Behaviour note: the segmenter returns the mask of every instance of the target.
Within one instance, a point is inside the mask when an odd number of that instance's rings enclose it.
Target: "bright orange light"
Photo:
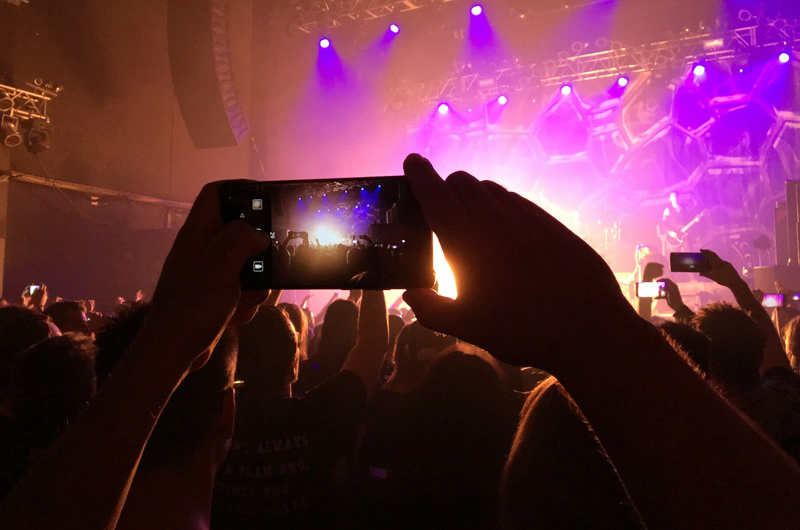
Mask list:
[[[455,279],[452,271],[446,260],[440,242],[434,233],[434,255],[433,253],[434,268],[438,282],[438,293],[443,296],[455,299],[458,293]]]

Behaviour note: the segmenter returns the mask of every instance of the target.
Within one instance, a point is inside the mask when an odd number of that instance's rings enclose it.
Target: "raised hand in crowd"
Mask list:
[[[785,353],[780,335],[765,308],[745,281],[740,276],[732,264],[721,259],[717,254],[710,250],[701,250],[704,257],[710,264],[711,271],[707,273],[701,273],[701,276],[708,278],[721,285],[730,289],[739,307],[750,315],[766,338],[766,343],[763,362],[760,369],[762,375],[771,368],[777,366],[791,369],[789,360]]]
[[[666,295],[666,300],[668,305],[674,312],[673,318],[677,321],[686,322],[690,321],[694,317],[694,313],[683,301],[679,287],[675,282],[668,278],[659,278],[658,282],[664,282],[665,286],[664,290]]]
[[[188,373],[203,366],[227,325],[249,321],[267,296],[267,292],[240,293],[239,274],[246,258],[268,248],[269,240],[243,221],[222,225],[216,190],[219,184],[208,184],[200,193],[168,256],[143,327],[124,359],[86,410],[39,459],[30,471],[0,505],[0,520],[6,528],[44,530],[60,528],[95,530],[115,528],[145,444],[172,393]],[[47,499],[47,509],[42,509],[42,499]]]
[[[43,284],[39,286],[39,288],[32,292],[30,296],[30,307],[38,311],[43,311],[47,303],[48,297],[47,286]]]
[[[456,301],[442,297],[430,290],[409,290],[404,297],[424,326],[476,344],[508,362],[539,367],[555,375],[577,403],[601,440],[648,528],[785,528],[800,525],[800,468],[719,396],[682,360],[656,328],[639,318],[622,295],[612,271],[590,246],[536,205],[492,182],[482,182],[462,171],[442,179],[427,160],[418,155],[410,155],[403,167],[429,224],[438,235],[460,291]],[[560,288],[579,276],[594,289],[594,295],[579,305],[564,297]]]

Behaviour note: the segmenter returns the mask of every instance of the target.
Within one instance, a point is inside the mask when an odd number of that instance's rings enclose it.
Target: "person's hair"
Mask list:
[[[710,340],[711,346],[709,352],[707,373],[713,381],[745,391],[749,390],[756,386],[760,379],[759,368],[763,361],[763,354],[766,340],[764,335],[757,325],[747,313],[727,303],[718,302],[707,305],[699,311],[694,320],[695,327]]]
[[[538,385],[528,396],[503,474],[499,497],[502,527],[511,529],[526,528],[569,529],[577,528],[622,529],[643,528],[635,511],[613,466],[579,410],[555,379],[550,377]]]
[[[397,341],[397,339],[400,333],[406,325],[405,321],[403,320],[401,316],[393,314],[388,315],[389,338],[388,347],[388,351],[393,352]]]
[[[414,322],[403,327],[397,338],[393,358],[395,372],[394,376],[401,375],[422,380],[436,353],[456,343],[456,339],[451,336],[443,335],[425,328],[418,322]],[[430,354],[422,358],[420,354],[422,350],[431,350]]]
[[[437,359],[430,367],[419,390],[417,414],[412,428],[411,461],[415,462],[415,472],[410,475],[411,486],[419,496],[415,501],[423,504],[425,512],[432,512],[433,521],[440,517],[443,521],[460,522],[471,521],[481,528],[494,518],[500,477],[513,433],[513,416],[505,388],[495,370],[482,358],[454,350]]]
[[[71,301],[61,301],[51,305],[44,310],[44,313],[50,317],[58,328],[63,332],[71,332],[88,333],[88,327],[84,318],[85,310],[79,302]]]
[[[64,335],[48,338],[20,352],[15,360],[9,387],[10,406],[15,422],[27,435],[31,447],[48,447],[65,427],[81,413],[96,392],[95,362],[95,347],[86,335],[69,333]]]
[[[315,361],[319,364],[321,372],[332,375],[338,372],[349,353],[356,344],[359,310],[357,305],[349,300],[336,300],[328,308],[325,314],[320,338],[315,354]]]
[[[790,362],[792,368],[796,373],[800,374],[800,315],[791,319],[784,329],[783,334],[785,350]]]
[[[50,326],[50,317],[22,306],[7,306],[0,308],[0,401],[4,400],[7,392],[11,370],[16,354],[26,348],[51,336],[53,332]]]
[[[275,307],[266,306],[261,308],[251,322],[239,328],[239,360],[236,377],[244,381],[244,392],[254,389],[264,391],[278,390],[295,381],[299,352],[297,336],[294,327],[285,312]]]
[[[143,471],[164,467],[181,465],[189,458],[222,412],[224,392],[232,387],[236,370],[237,354],[236,332],[229,329],[224,332],[206,365],[188,375],[171,396],[148,441],[142,456],[140,467]],[[97,368],[99,385],[108,380],[114,368],[130,347],[143,322],[149,307],[147,303],[140,303],[122,311],[97,334]]]
[[[663,334],[671,341],[673,345],[679,347],[679,353],[684,354],[688,362],[704,376],[707,374],[710,343],[708,338],[688,324],[667,321],[659,325]]]
[[[297,335],[298,347],[301,360],[307,359],[308,355],[308,343],[309,329],[308,320],[306,314],[298,305],[289,303],[280,303],[277,307],[283,311],[288,317],[292,324]]]

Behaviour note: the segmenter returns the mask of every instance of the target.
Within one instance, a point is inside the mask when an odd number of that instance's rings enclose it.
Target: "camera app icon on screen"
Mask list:
[[[253,199],[252,202],[252,209],[255,210],[262,210],[263,206],[263,202],[262,199]]]

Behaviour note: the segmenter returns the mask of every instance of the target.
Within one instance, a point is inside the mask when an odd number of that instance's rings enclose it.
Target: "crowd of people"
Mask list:
[[[333,244],[321,244],[318,240],[310,241],[307,232],[290,232],[290,236],[282,243],[278,241],[273,242],[271,249],[272,274],[276,285],[301,285],[310,288],[324,288],[332,286],[347,286],[351,288],[379,288],[383,286],[397,286],[414,279],[414,273],[425,264],[428,254],[420,250],[425,248],[418,242],[414,245],[407,244],[405,240],[395,242],[396,244],[375,242],[367,235],[352,236],[344,242]]]
[[[695,312],[684,304],[677,285],[667,281],[667,298],[676,315],[670,322],[654,323],[630,306],[608,266],[588,245],[531,202],[497,185],[459,171],[443,180],[424,157],[410,155],[404,170],[456,276],[458,300],[441,297],[433,290],[411,289],[403,297],[413,311],[387,307],[383,291],[352,291],[348,299],[333,297],[317,315],[302,304],[281,303],[281,292],[239,291],[241,264],[270,245],[266,236],[243,222],[221,223],[214,183],[202,190],[168,257],[152,299],[120,304],[112,315],[96,316],[89,303],[29,299],[0,308],[0,529],[48,529],[481,528],[698,528],[800,528],[800,316],[778,325],[734,268],[711,251],[703,251],[713,268],[707,277],[732,291],[738,305],[714,303]],[[561,295],[561,288],[577,276],[593,287],[593,295],[579,304]],[[490,235],[506,233],[519,243],[512,249]]]

